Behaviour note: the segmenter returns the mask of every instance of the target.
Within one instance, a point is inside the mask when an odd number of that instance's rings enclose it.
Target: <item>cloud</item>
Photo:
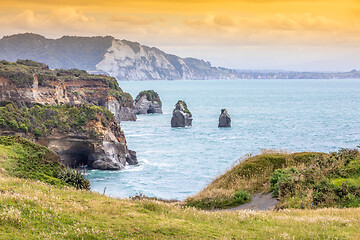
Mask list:
[[[337,45],[341,44],[345,45],[349,43],[359,45],[360,31],[359,29],[360,23],[352,22],[343,22],[319,15],[315,15],[310,13],[304,13],[300,14],[296,13],[277,13],[270,15],[266,15],[259,17],[236,17],[228,15],[211,15],[198,19],[188,19],[183,21],[184,26],[193,30],[188,30],[188,32],[193,32],[198,41],[207,42],[214,44],[217,42],[222,44],[243,45],[275,45],[290,44],[294,45],[298,44],[313,45],[325,44],[330,45]]]
[[[265,16],[260,18],[244,18],[246,17],[238,18],[234,18],[229,16],[223,15],[207,16],[206,18],[194,20],[183,20],[184,24],[193,27],[203,28],[226,27],[235,27],[239,29],[255,29],[264,29],[298,31],[323,31],[327,30],[330,31],[334,29],[339,26],[338,23],[327,18],[322,16],[314,16],[310,13],[298,14],[288,14],[288,15],[277,13],[277,14]]]
[[[176,19],[163,15],[141,15],[131,14],[127,15],[123,13],[109,15],[91,13],[72,7],[58,7],[47,11],[41,11],[25,10],[13,15],[0,15],[0,34],[7,35],[20,32],[34,32],[50,37],[59,37],[63,35],[80,35],[85,36],[112,35],[117,38],[124,38],[155,46],[196,46],[203,45],[212,46],[227,45],[231,46],[250,45],[274,45],[293,44],[318,45],[322,44],[333,45],[344,44],[359,45],[360,31],[360,22],[340,21],[329,17],[308,12],[300,13],[269,13],[260,15],[225,13],[209,13],[205,15],[196,15],[176,16]]]
[[[117,23],[120,23],[128,25],[149,25],[160,22],[162,22],[166,21],[162,18],[143,18],[136,16],[120,16],[114,15],[109,18],[109,21]]]
[[[118,36],[121,35],[134,34],[145,35],[149,32],[156,32],[155,25],[158,24],[164,25],[164,19],[160,18],[144,18],[137,16],[122,16],[114,15],[110,17],[94,16],[85,13],[75,8],[69,7],[59,7],[47,12],[29,10],[25,10],[15,15],[7,15],[0,16],[0,34],[6,35],[19,32],[33,32],[52,37],[58,37],[62,35],[106,35],[113,34]]]
[[[213,19],[214,24],[216,24],[220,26],[226,26],[224,27],[231,26],[235,26],[235,22],[231,17],[224,15],[218,15],[220,16],[215,16]]]

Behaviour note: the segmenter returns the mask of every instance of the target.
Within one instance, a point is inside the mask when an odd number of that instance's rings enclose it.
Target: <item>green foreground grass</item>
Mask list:
[[[0,239],[151,239],[360,239],[358,228],[360,224],[360,208],[344,209],[326,208],[314,210],[301,210],[297,209],[262,212],[239,211],[235,212],[227,211],[204,211],[189,207],[185,208],[176,203],[167,203],[145,199],[136,200],[111,198],[103,195],[85,190],[78,190],[66,184],[54,184],[50,181],[44,182],[43,175],[52,175],[47,169],[55,171],[59,166],[43,162],[48,166],[43,168],[34,166],[35,152],[30,152],[37,149],[44,154],[39,154],[38,160],[51,160],[57,161],[55,157],[43,158],[47,155],[52,156],[49,150],[21,139],[7,137],[0,146]],[[16,175],[17,169],[22,173],[29,171],[30,175]],[[9,168],[13,166],[21,163],[21,168]],[[26,165],[30,167],[25,170]]]
[[[201,211],[191,208],[183,209],[173,204],[164,203],[148,200],[119,200],[88,191],[54,187],[41,182],[2,176],[0,178],[0,233],[1,239],[122,239],[126,238],[137,239],[214,239],[346,239],[360,239],[358,228],[360,224],[360,209],[280,210],[282,211],[254,212],[241,211],[235,212],[215,212]]]
[[[261,154],[254,156],[248,156],[233,167],[210,183],[205,189],[196,195],[186,199],[184,205],[196,207],[202,209],[225,208],[239,205],[250,200],[252,194],[267,193],[271,193],[273,197],[278,198],[280,201],[276,208],[305,208],[309,209],[329,207],[347,208],[348,207],[360,207],[360,151],[357,149],[342,149],[337,152],[327,154],[323,153],[304,152],[300,153],[285,153],[270,151],[266,151]]]

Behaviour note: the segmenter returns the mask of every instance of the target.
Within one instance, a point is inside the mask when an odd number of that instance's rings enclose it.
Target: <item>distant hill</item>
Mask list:
[[[136,42],[132,42],[125,40],[118,40],[110,36],[102,37],[77,37],[65,36],[58,39],[48,39],[40,35],[28,33],[2,37],[0,41],[0,59],[4,59],[10,61],[15,61],[18,59],[29,59],[40,62],[46,63],[51,68],[75,68],[106,73],[120,80],[156,80],[197,79],[223,79],[236,78],[236,71],[222,68],[218,68],[212,67],[210,63],[205,61],[193,58],[181,58],[177,56],[166,53],[158,49],[141,45]]]
[[[125,40],[118,40],[111,36],[101,37],[88,37],[64,36],[58,39],[48,39],[43,36],[31,33],[26,33],[7,36],[3,37],[0,41],[0,59],[14,62],[18,59],[27,59],[45,63],[52,69],[70,69],[74,68],[83,69],[95,73],[105,73],[120,80],[182,80],[186,79],[190,80],[223,79],[317,79],[340,78],[360,78],[360,72],[356,70],[350,72],[340,73],[306,72],[275,71],[234,70],[218,67],[214,67],[208,62],[194,58],[183,58],[170,54],[164,52],[157,48],[145,46],[138,43]]]

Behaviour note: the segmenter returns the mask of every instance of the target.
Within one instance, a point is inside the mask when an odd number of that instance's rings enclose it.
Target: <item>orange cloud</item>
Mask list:
[[[113,35],[120,38],[126,38],[149,44],[166,43],[170,45],[182,44],[195,45],[207,44],[211,45],[228,44],[238,45],[243,44],[314,44],[356,44],[360,36],[360,22],[356,10],[360,8],[358,0],[345,0],[341,1],[329,0],[318,0],[314,1],[306,0],[222,0],[198,0],[194,1],[186,0],[174,1],[158,0],[154,1],[136,0],[129,1],[119,0],[104,0],[100,2],[93,0],[84,1],[78,0],[67,1],[63,0],[45,1],[35,0],[2,0],[2,9],[9,9],[5,11],[0,11],[0,34],[6,35],[17,32],[30,31],[56,37],[63,35]]]
[[[110,17],[109,20],[113,22],[122,23],[132,25],[148,25],[153,24],[158,22],[162,22],[166,21],[162,18],[144,18],[137,16],[120,16],[114,15]]]

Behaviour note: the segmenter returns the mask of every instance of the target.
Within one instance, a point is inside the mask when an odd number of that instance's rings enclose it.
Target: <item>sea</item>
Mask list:
[[[257,154],[266,149],[293,152],[307,151],[332,152],[344,148],[355,148],[360,145],[360,79],[289,79],[283,80],[261,79],[242,80],[140,81],[119,82],[120,87],[135,98],[140,91],[152,89],[159,93],[163,106],[163,114],[139,115],[137,122],[121,122],[121,127],[125,134],[129,149],[136,151],[139,163],[135,166],[128,166],[118,171],[86,170],[86,176],[90,181],[92,190],[118,198],[125,198],[137,195],[144,195],[157,198],[182,200],[199,192],[217,177],[250,154]],[[174,106],[178,100],[184,100],[193,116],[193,123],[191,127],[181,128],[171,128],[170,123]],[[227,108],[232,120],[232,128],[218,128],[218,119],[222,108]]]

